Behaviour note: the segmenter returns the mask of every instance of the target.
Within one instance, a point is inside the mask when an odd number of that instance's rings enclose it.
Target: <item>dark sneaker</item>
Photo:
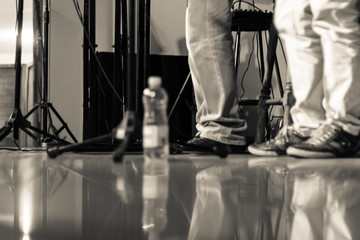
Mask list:
[[[346,132],[340,127],[333,124],[325,124],[315,131],[312,135],[308,140],[298,144],[292,146],[287,149],[287,154],[293,156],[299,157],[314,158],[323,158],[344,157],[355,156],[359,149],[359,136],[355,136],[350,134]]]
[[[302,136],[301,134],[294,130],[292,126],[288,126],[281,129],[275,138],[259,144],[251,144],[248,148],[248,150],[251,154],[261,156],[275,156],[282,155],[286,154],[286,151],[288,147],[295,144],[300,143],[310,138],[306,136]]]
[[[229,145],[231,150],[231,152],[229,153],[234,154],[241,154],[248,153],[247,146],[248,145]]]
[[[212,140],[198,136],[196,136],[190,140],[186,143],[185,149],[192,151],[211,153],[215,154],[222,158],[226,158],[228,156],[227,155],[231,153],[231,149],[229,145]]]

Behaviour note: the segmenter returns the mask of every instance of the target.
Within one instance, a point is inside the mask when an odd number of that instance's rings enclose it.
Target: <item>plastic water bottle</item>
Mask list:
[[[165,90],[161,86],[162,81],[160,77],[152,76],[148,78],[148,88],[144,89],[143,94],[144,115],[143,124],[143,145],[144,155],[145,161],[167,161],[169,154],[169,131],[167,115],[166,111],[167,111],[168,96]]]
[[[144,157],[143,192],[143,206],[142,225],[143,229],[148,235],[148,239],[159,239],[159,235],[165,228],[167,224],[167,212],[166,208],[168,196],[168,190],[169,168],[168,162],[169,150],[169,133],[167,116],[166,112],[167,108],[168,98],[166,91],[161,86],[161,78],[153,76],[148,78],[148,88],[144,89],[143,94],[144,115],[143,124],[143,145]]]
[[[144,166],[143,185],[142,189],[143,203],[142,226],[144,232],[148,234],[148,240],[159,239],[162,232],[163,232],[167,225],[168,220],[167,215],[167,209],[168,191],[169,177],[168,173],[169,171],[167,161],[163,161],[162,163],[149,161],[145,161]],[[154,172],[154,169],[157,169],[157,172]]]

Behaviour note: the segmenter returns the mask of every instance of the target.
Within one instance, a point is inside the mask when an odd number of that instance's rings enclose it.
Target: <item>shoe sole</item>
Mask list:
[[[221,158],[226,158],[230,152],[231,150],[230,148],[226,149],[219,149],[218,147],[206,148],[200,146],[190,145],[188,145],[190,144],[183,146],[182,152],[189,152],[194,154],[203,155],[216,155]]]
[[[334,158],[337,156],[333,153],[327,152],[317,152],[300,149],[293,147],[289,147],[286,152],[288,155],[296,157],[307,158]]]
[[[261,156],[276,156],[285,155],[274,151],[263,151],[258,149],[251,146],[249,146],[248,149],[249,152],[254,155]]]

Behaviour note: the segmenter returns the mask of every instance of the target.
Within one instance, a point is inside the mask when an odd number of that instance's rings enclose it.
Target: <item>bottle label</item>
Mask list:
[[[147,125],[143,127],[143,147],[146,148],[154,148],[166,145],[168,144],[168,126],[166,125],[159,125],[161,126],[153,125]]]
[[[168,197],[168,175],[144,175],[143,178],[143,182],[142,193],[144,198],[151,199],[163,198],[163,199]]]

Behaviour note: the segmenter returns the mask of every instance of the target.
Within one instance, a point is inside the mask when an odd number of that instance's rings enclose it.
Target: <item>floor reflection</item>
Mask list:
[[[357,239],[360,235],[360,231],[358,227],[358,223],[360,219],[360,170],[355,166],[354,162],[349,166],[349,162],[341,163],[341,160],[337,163],[329,162],[330,166],[316,166],[316,164],[323,164],[322,162],[310,161],[295,165],[290,165],[291,168],[289,172],[293,179],[292,190],[292,200],[288,207],[291,209],[292,217],[292,226],[290,239],[327,239],[331,240],[342,239]]]
[[[169,165],[168,161],[160,161],[156,160],[154,161],[145,161],[144,165],[144,169],[142,191],[143,204],[142,223],[142,227],[144,231],[148,236],[149,239],[159,239],[161,234],[167,226],[167,209],[169,177]]]
[[[144,163],[141,155],[126,155],[122,164],[113,163],[111,154],[66,154],[55,161],[47,158],[46,154],[9,152],[0,156],[0,238],[10,240],[15,239],[84,239],[88,240],[103,239],[176,239],[213,240],[239,239],[243,240],[264,239],[335,239],[357,239],[360,234],[357,224],[360,219],[360,159],[313,159],[301,160],[287,157],[275,158],[252,158],[248,155],[232,155],[225,160],[207,156],[186,155],[172,156],[169,161],[162,164]]]
[[[266,193],[264,184],[265,172],[261,170],[248,170],[237,166],[227,165],[213,167],[200,171],[196,177],[196,198],[193,211],[189,235],[189,239],[234,239],[238,236],[242,239],[255,239],[260,218],[262,214],[262,206],[265,200]]]

